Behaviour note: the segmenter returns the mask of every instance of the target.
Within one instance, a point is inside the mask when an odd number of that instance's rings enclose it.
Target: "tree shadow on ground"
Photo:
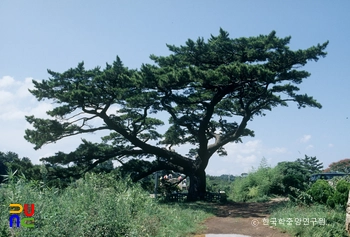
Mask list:
[[[280,200],[276,201],[272,200],[267,202],[239,202],[227,201],[223,203],[215,202],[209,202],[199,201],[190,203],[186,202],[176,203],[163,203],[163,205],[174,205],[178,204],[181,208],[188,209],[201,210],[207,213],[218,217],[247,218],[252,218],[250,217],[259,218],[263,218],[270,214],[275,207],[281,205],[283,205],[288,201],[284,200]]]
[[[164,205],[170,206],[173,205],[178,205],[180,208],[185,209],[201,210],[209,214],[216,215],[217,210],[217,205],[221,205],[218,203],[208,202],[202,201],[199,201],[195,202],[162,202],[159,204]]]

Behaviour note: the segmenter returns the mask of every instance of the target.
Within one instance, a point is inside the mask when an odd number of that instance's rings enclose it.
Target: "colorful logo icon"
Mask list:
[[[31,208],[30,207],[31,212],[29,212],[28,206],[30,205],[28,204],[24,204],[24,210],[23,207],[21,204],[10,204],[10,212],[9,225],[11,229],[13,226],[13,221],[16,220],[16,225],[18,229],[21,225],[22,226],[29,228],[33,228],[34,226],[34,219],[32,216],[34,215],[35,209],[34,204],[30,204]],[[24,215],[27,217],[22,218],[24,217],[20,218],[19,214],[23,211],[24,211]]]

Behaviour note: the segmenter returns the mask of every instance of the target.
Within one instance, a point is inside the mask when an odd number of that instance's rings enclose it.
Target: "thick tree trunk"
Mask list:
[[[187,200],[190,201],[203,200],[205,196],[206,190],[206,175],[205,170],[197,170],[197,171],[188,175],[190,179],[190,183],[188,193]]]

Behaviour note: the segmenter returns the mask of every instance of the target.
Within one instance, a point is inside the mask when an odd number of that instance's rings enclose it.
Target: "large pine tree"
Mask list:
[[[83,63],[62,73],[48,71],[51,76],[48,80],[34,81],[35,89],[30,91],[39,101],[47,99],[56,103],[57,107],[47,112],[53,119],[42,119],[27,115],[26,119],[34,128],[26,130],[25,138],[39,149],[43,144],[51,143],[69,136],[103,130],[110,131],[110,135],[103,138],[102,142],[98,144],[85,141],[74,152],[67,154],[60,152],[43,160],[52,164],[68,164],[72,162],[86,170],[109,159],[118,159],[126,168],[134,170],[133,176],[135,180],[139,179],[159,170],[171,170],[185,174],[190,178],[189,199],[194,200],[204,195],[206,191],[205,170],[211,157],[216,153],[220,155],[226,155],[225,147],[228,143],[239,142],[243,136],[254,136],[253,132],[247,128],[248,122],[277,106],[286,106],[291,102],[295,102],[299,108],[310,107],[322,108],[320,104],[312,97],[305,94],[298,94],[298,85],[311,74],[299,69],[311,60],[315,61],[326,55],[325,49],[328,42],[302,50],[293,51],[288,47],[291,37],[278,38],[274,31],[269,34],[255,37],[231,39],[226,31],[220,29],[219,36],[211,36],[206,42],[202,37],[194,41],[189,39],[184,46],[167,45],[172,54],[168,56],[151,56],[154,65],[144,65],[138,70],[131,70],[124,66],[118,56],[114,63],[102,69],[98,67],[87,71]],[[192,147],[185,156],[177,152],[173,148],[191,143]],[[156,113],[169,115],[169,127]],[[103,122],[99,125],[92,125],[91,121],[98,119]],[[161,134],[160,126],[165,126],[165,132]]]

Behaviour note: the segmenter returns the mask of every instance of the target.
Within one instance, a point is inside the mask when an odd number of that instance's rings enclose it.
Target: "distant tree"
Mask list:
[[[276,37],[276,32],[255,37],[231,39],[226,31],[220,29],[219,36],[211,36],[207,43],[202,37],[195,41],[189,39],[184,46],[167,45],[172,54],[167,57],[150,55],[155,64],[142,66],[140,70],[131,70],[123,66],[119,56],[112,65],[107,64],[105,70],[98,67],[91,70],[86,70],[83,63],[62,73],[47,70],[51,77],[47,80],[33,81],[35,89],[29,91],[40,101],[46,99],[56,102],[58,107],[46,112],[53,119],[44,119],[27,116],[27,120],[34,128],[26,130],[25,138],[39,149],[44,145],[71,136],[99,131],[111,131],[110,135],[103,138],[102,143],[84,142],[73,155],[60,153],[56,156],[41,159],[49,163],[65,165],[73,163],[82,167],[84,172],[109,159],[118,160],[125,165],[132,162],[134,180],[140,179],[160,170],[171,170],[187,175],[190,179],[188,199],[193,200],[203,197],[206,191],[206,175],[205,170],[213,154],[227,155],[224,146],[233,142],[241,142],[241,137],[254,135],[253,131],[247,128],[247,124],[256,116],[260,116],[278,106],[288,106],[288,102],[295,102],[299,108],[310,107],[322,108],[320,104],[312,97],[305,94],[298,94],[298,84],[311,75],[306,71],[298,70],[312,60],[316,61],[326,55],[325,49],[328,42],[302,50],[293,51],[288,47],[291,37],[281,38]],[[162,134],[159,127],[166,124],[155,114],[160,112],[169,116],[169,125]],[[193,146],[186,155],[178,153],[172,147],[184,145],[189,144]],[[130,159],[145,159],[142,163]],[[90,123],[100,118],[101,123]]]
[[[18,163],[20,160],[17,154],[13,152],[9,152],[3,153],[5,152],[0,152],[0,182],[3,182],[4,178],[3,174],[4,175],[7,175],[8,173],[7,172],[9,169],[9,165],[11,164]],[[13,171],[15,171],[14,169]]]
[[[341,172],[350,173],[350,159],[344,159],[339,161],[331,163],[328,168],[325,169],[324,172]]]
[[[298,161],[305,169],[307,173],[307,175],[311,175],[312,174],[321,172],[323,168],[323,163],[320,162],[316,157],[312,157],[305,155],[306,156],[302,159],[297,159],[297,163]]]
[[[231,186],[235,176],[229,175],[213,176],[207,175],[207,190],[210,192],[215,192],[224,191],[227,193],[229,193],[230,189]]]
[[[305,168],[301,163],[296,161],[294,162],[289,162],[285,161],[287,162],[279,162],[275,168],[281,176],[281,182],[284,188],[283,193],[280,194],[289,194],[292,192],[291,191],[289,187],[299,188],[297,189],[303,190],[306,188],[306,184],[308,180],[309,177]]]
[[[230,181],[234,181],[235,177],[236,176],[225,174],[223,174],[219,176],[219,178],[225,181],[226,181],[226,180],[230,182]]]
[[[4,155],[6,154],[0,151],[0,182],[1,184],[4,178],[2,175],[6,175],[7,173],[7,166],[5,164],[6,160],[5,159],[6,156]]]
[[[8,170],[17,171],[18,174],[23,174],[28,179],[33,179],[37,180],[41,179],[40,168],[41,167],[37,165],[33,165],[30,159],[26,157],[20,158],[19,157],[17,153],[13,152],[5,152],[7,153],[0,152],[0,175],[7,175]],[[4,180],[4,176],[0,176],[0,183]]]

